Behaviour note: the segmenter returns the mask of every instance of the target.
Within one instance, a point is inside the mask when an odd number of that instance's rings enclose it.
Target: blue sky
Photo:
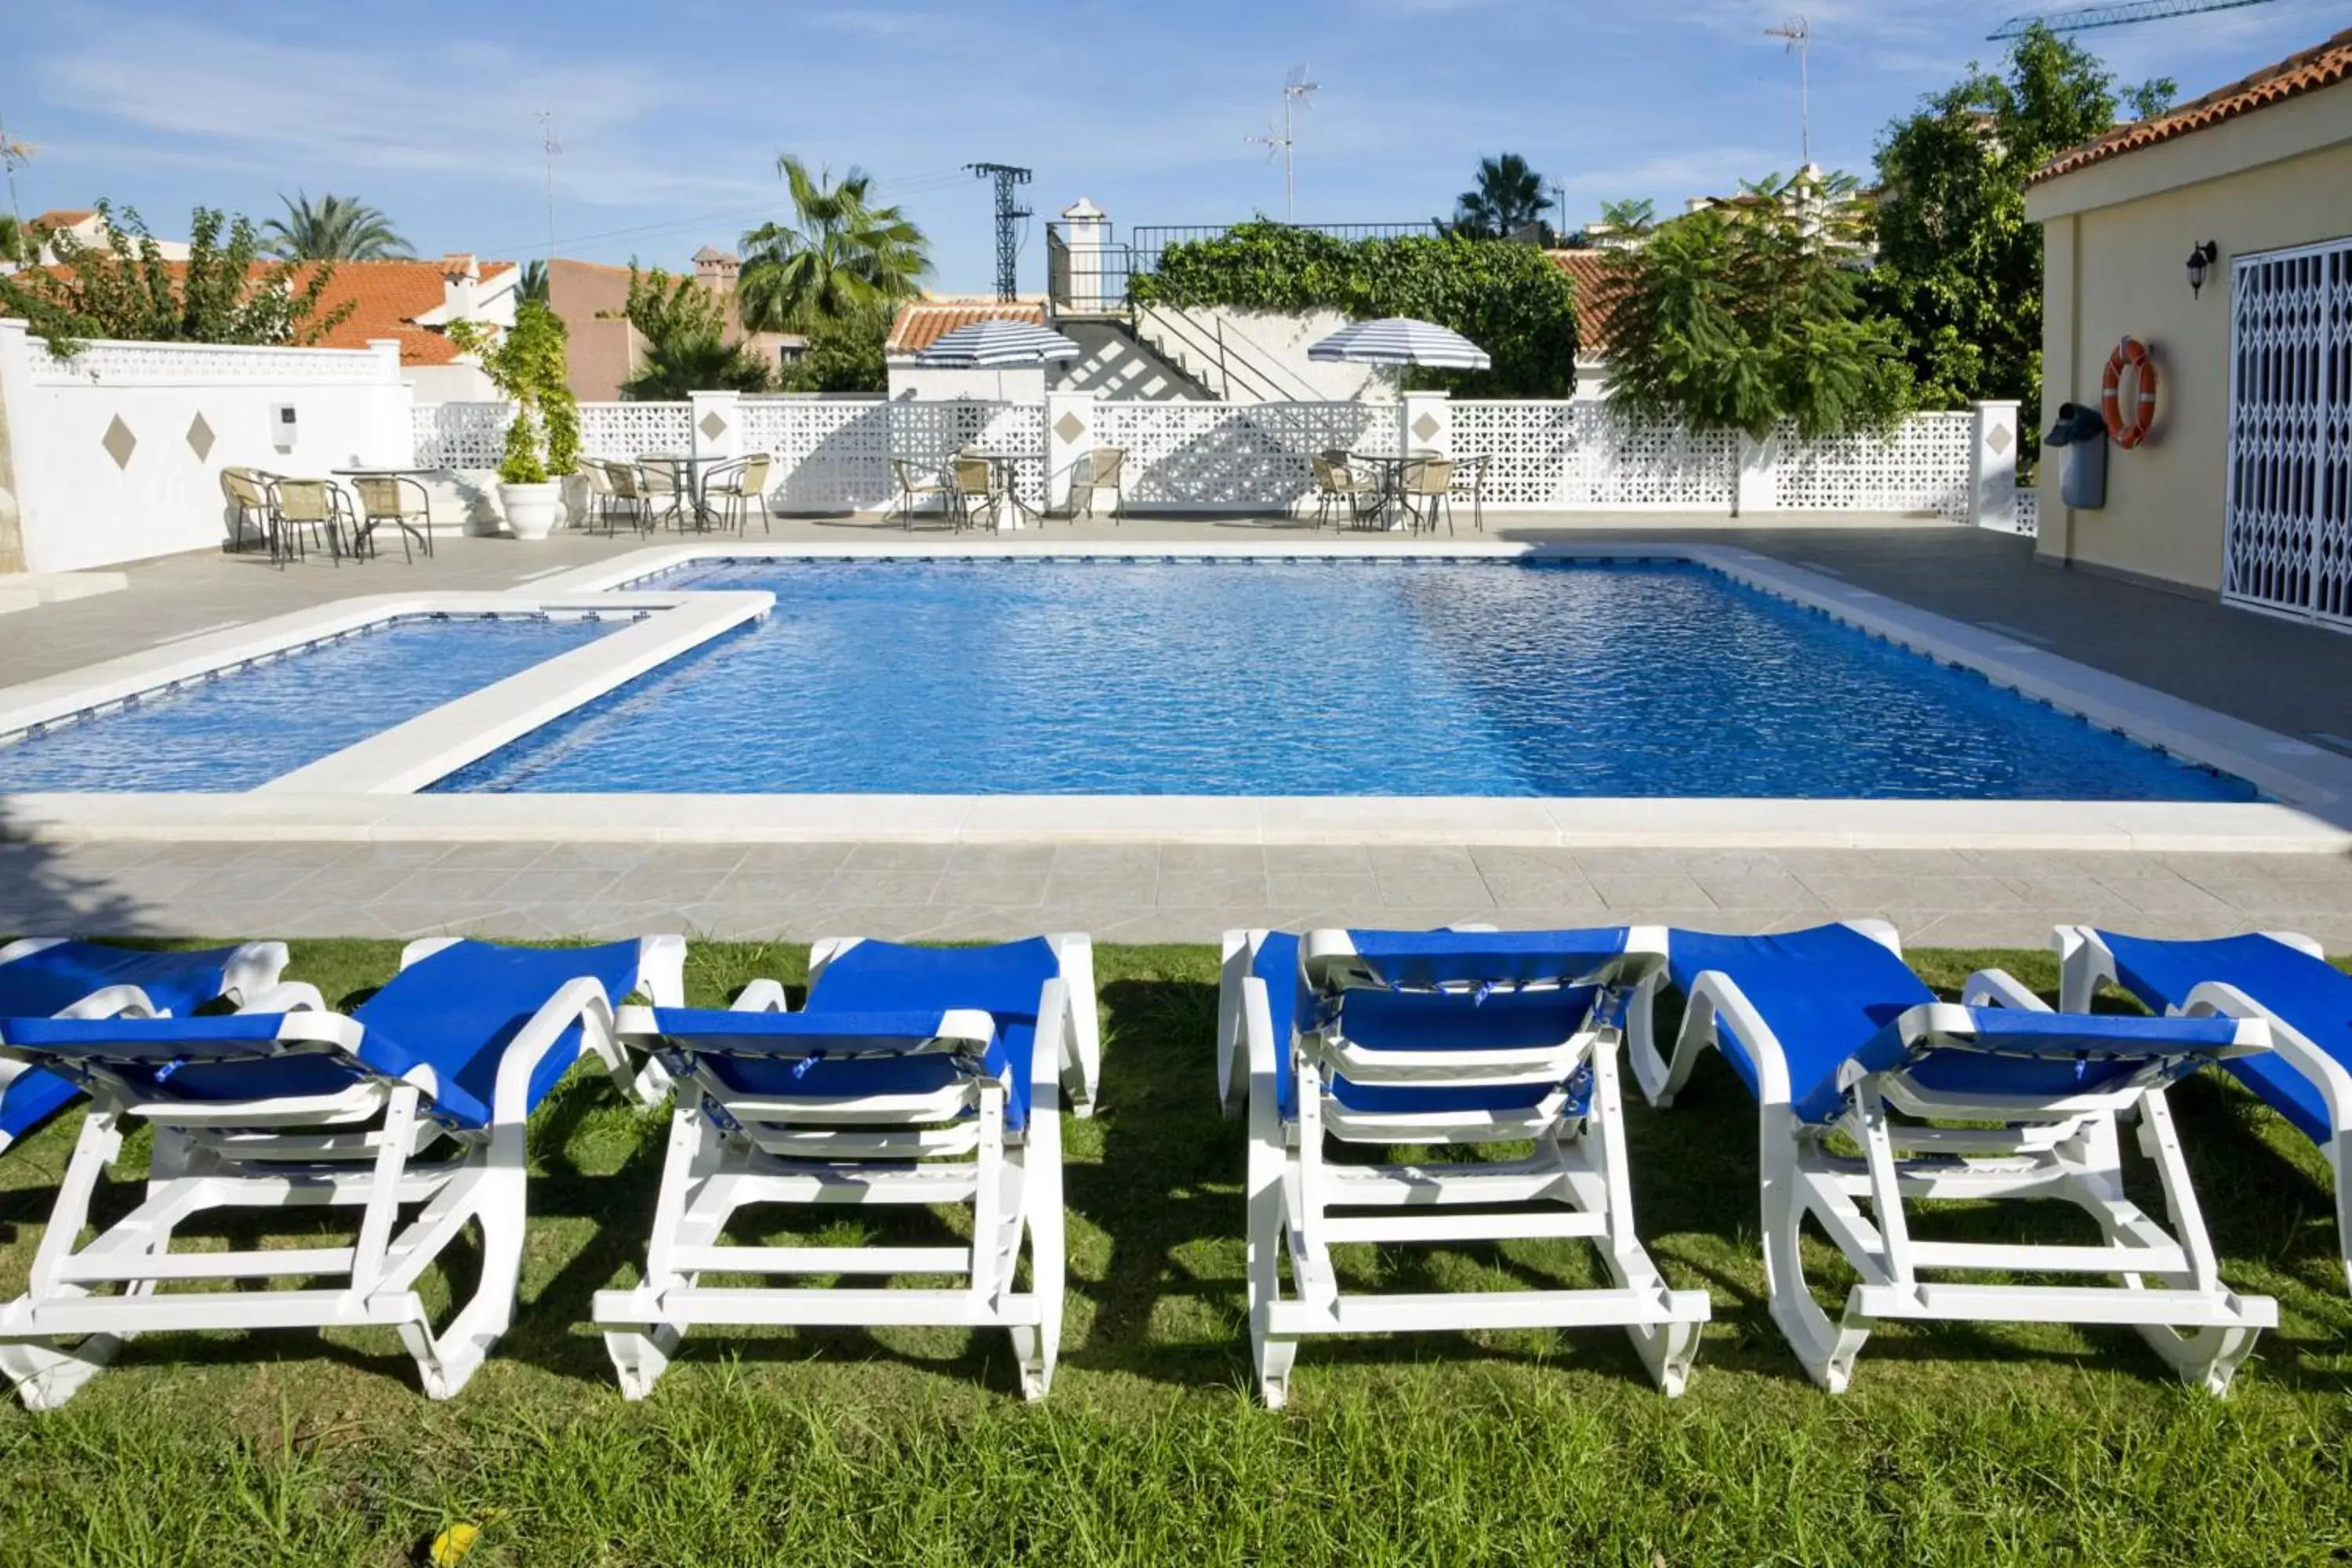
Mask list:
[[[777,207],[776,153],[792,149],[819,165],[863,164],[934,237],[938,288],[985,289],[993,268],[989,189],[957,166],[979,159],[1034,166],[1023,286],[1040,285],[1044,220],[1084,195],[1129,224],[1220,222],[1283,209],[1282,168],[1245,141],[1275,121],[1285,69],[1305,62],[1322,89],[1297,125],[1298,216],[1305,221],[1404,221],[1448,211],[1482,154],[1517,150],[1565,189],[1571,216],[1589,217],[1604,198],[1647,195],[1666,207],[1797,162],[1796,63],[1762,29],[1801,9],[1812,24],[1812,143],[1819,162],[1864,172],[1879,128],[1997,47],[1982,37],[2019,5],[2001,0],[1206,0],[729,5],[709,0],[288,5],[215,0],[204,5],[21,1],[0,9],[0,123],[38,150],[16,178],[25,214],[110,197],[175,235],[196,203],[268,216],[297,188],[354,194],[385,209],[422,255],[458,249],[509,258],[545,251],[539,109],[554,111],[557,242],[562,255],[678,266],[703,242],[727,246]],[[2170,74],[2193,96],[2352,26],[2346,0],[2273,0],[2245,9],[2079,36],[2126,79]]]

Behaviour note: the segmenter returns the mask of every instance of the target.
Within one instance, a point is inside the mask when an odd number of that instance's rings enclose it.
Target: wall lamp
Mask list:
[[[2217,242],[2208,239],[2193,247],[2186,263],[2193,298],[2200,294],[2209,269],[2217,263],[2219,254]]]

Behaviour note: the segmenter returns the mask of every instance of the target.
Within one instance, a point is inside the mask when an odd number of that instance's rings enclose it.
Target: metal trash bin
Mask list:
[[[2066,447],[2061,489],[2063,504],[2071,508],[2093,510],[2104,509],[2109,442],[2105,419],[2098,408],[2067,402],[2060,406],[2055,424],[2044,438],[2044,446]]]

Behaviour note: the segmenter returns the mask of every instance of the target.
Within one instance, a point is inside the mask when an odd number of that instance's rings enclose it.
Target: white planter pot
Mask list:
[[[498,486],[501,508],[509,531],[519,540],[537,541],[548,538],[562,515],[563,500],[562,481],[548,481],[535,484],[509,484],[502,482]]]

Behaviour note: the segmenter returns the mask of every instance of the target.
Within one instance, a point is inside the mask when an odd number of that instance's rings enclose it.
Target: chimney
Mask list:
[[[706,246],[694,254],[693,259],[698,281],[706,289],[716,293],[730,293],[734,290],[740,268],[740,258],[731,254]]]
[[[473,320],[476,307],[476,289],[480,277],[478,258],[471,253],[449,253],[441,258],[440,268],[445,285],[445,311],[448,321]]]

